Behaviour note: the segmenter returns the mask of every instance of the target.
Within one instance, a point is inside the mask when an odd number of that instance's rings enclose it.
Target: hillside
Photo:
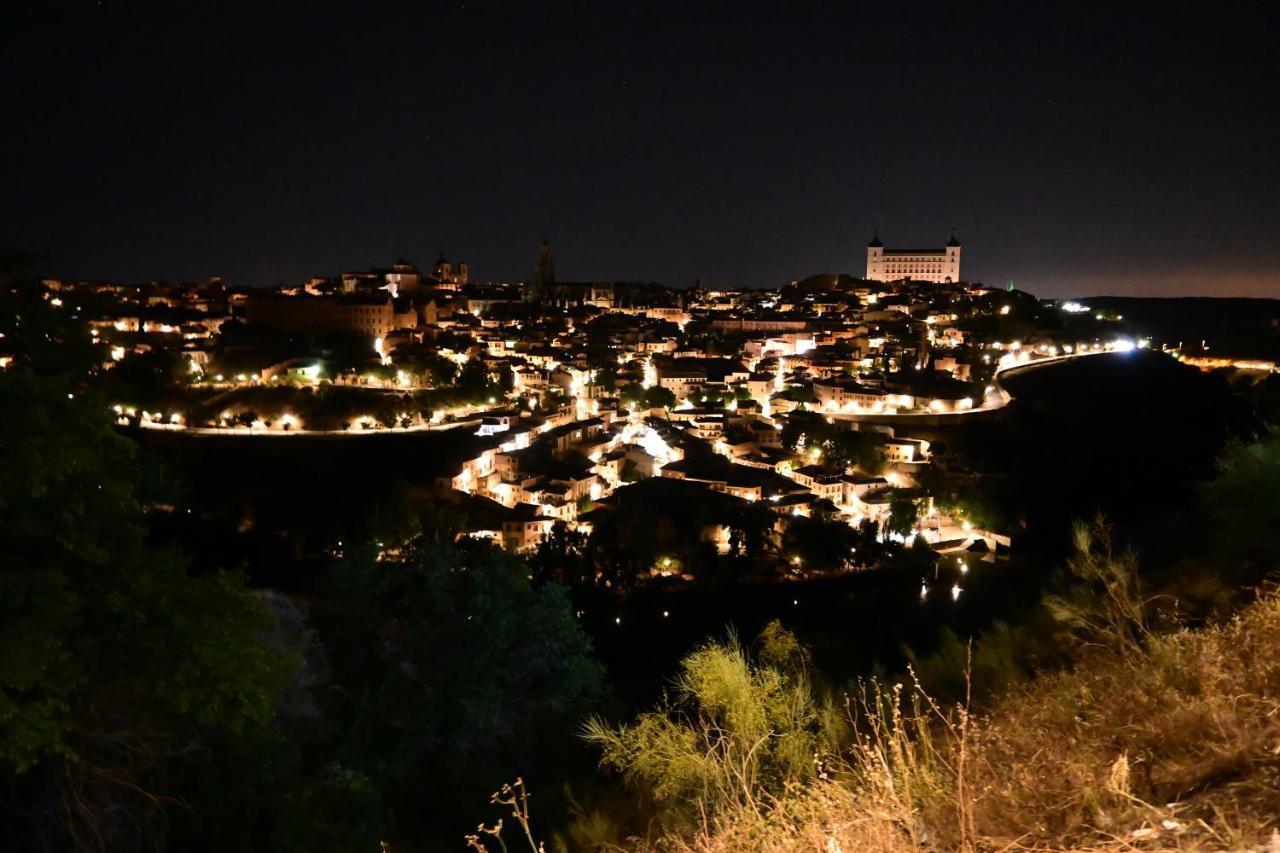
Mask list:
[[[890,687],[867,681],[836,711],[844,720],[836,724],[805,677],[776,652],[791,640],[784,632],[765,638],[755,659],[732,642],[708,645],[686,658],[671,704],[615,731],[594,723],[589,736],[603,747],[607,761],[654,803],[666,831],[623,843],[628,851],[728,851],[1101,850],[1280,850],[1280,595],[1272,590],[1224,624],[1152,635],[1099,621],[1078,664],[1014,690],[979,713],[936,703],[917,683]],[[598,813],[580,822],[570,839],[556,839],[574,849],[619,849],[591,832],[611,829]],[[840,724],[856,733],[838,749],[827,737]]]
[[[873,723],[853,747],[850,758],[802,790],[781,799],[764,815],[742,809],[700,831],[639,845],[636,849],[733,850],[834,850],[1003,849],[1277,849],[1280,808],[1280,596],[1271,593],[1226,625],[1153,638],[1141,654],[1098,653],[1072,671],[1042,678],[978,716],[938,708],[920,693],[914,698],[917,716],[862,716]]]

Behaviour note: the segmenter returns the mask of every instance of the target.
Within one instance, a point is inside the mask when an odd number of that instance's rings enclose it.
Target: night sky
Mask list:
[[[1,242],[41,253],[43,273],[82,278],[199,280],[218,274],[232,284],[269,285],[409,259],[428,267],[439,250],[470,263],[478,281],[526,278],[545,233],[562,280],[650,280],[681,287],[702,281],[770,287],[816,272],[864,272],[866,243],[876,227],[890,247],[941,246],[954,225],[964,245],[963,277],[1051,296],[1105,293],[1280,296],[1280,66],[1274,16],[1205,5],[1184,16],[1158,3],[1123,12],[1074,4],[1056,14],[1011,3],[988,15],[967,2],[933,8],[904,4],[642,4],[422,3],[396,8],[363,3],[333,17],[301,4],[271,12],[210,2],[147,5],[104,2],[25,12],[7,9],[0,31],[4,105]]]

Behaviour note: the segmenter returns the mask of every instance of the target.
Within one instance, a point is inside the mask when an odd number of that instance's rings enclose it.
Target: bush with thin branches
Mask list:
[[[831,706],[816,694],[809,679],[807,654],[790,634],[773,624],[762,634],[760,651],[753,658],[732,634],[726,642],[710,642],[686,657],[671,691],[655,710],[641,714],[634,723],[615,726],[597,717],[588,721],[584,737],[602,750],[602,765],[622,773],[623,778],[654,800],[668,825],[711,820],[724,812],[765,816],[783,794],[816,777],[823,757],[831,755],[837,744]]]

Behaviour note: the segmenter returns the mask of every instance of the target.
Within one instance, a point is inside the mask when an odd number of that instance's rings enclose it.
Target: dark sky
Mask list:
[[[1073,4],[1056,12],[1012,2],[982,13],[975,4],[660,4],[603,2],[542,8],[536,3],[357,4],[334,16],[299,2],[273,11],[215,3],[124,4],[105,2],[6,10],[0,33],[5,122],[0,177],[0,241],[42,253],[47,274],[129,280],[222,277],[235,284],[272,284],[409,258],[429,265],[441,247],[484,281],[526,277],[544,232],[552,241],[559,278],[779,284],[814,272],[865,271],[865,244],[877,226],[889,246],[941,245],[954,224],[964,244],[964,277],[1052,296],[1104,293],[1280,296],[1280,65],[1275,17],[1224,5],[1182,14],[1158,3],[1127,11]]]

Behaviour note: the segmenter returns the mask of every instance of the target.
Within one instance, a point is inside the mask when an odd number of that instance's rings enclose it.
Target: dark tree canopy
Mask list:
[[[271,619],[233,574],[190,577],[179,554],[146,544],[143,512],[135,498],[137,468],[132,444],[112,433],[104,402],[67,381],[16,371],[0,375],[0,517],[5,556],[0,563],[0,777],[12,810],[0,808],[0,836],[92,849],[143,844],[163,827],[175,764],[203,751],[218,733],[247,731],[269,722],[286,667],[253,638]]]
[[[333,673],[323,696],[339,735],[341,762],[369,774],[380,787],[398,825],[403,828],[423,819],[423,803],[435,802],[438,821],[417,827],[420,833],[460,832],[468,828],[439,818],[452,808],[459,814],[481,802],[498,785],[533,765],[540,745],[569,730],[601,693],[603,673],[590,656],[590,643],[574,617],[564,590],[554,583],[531,586],[527,565],[488,546],[423,544],[402,563],[381,563],[355,557],[338,567],[335,585],[315,619]]]

